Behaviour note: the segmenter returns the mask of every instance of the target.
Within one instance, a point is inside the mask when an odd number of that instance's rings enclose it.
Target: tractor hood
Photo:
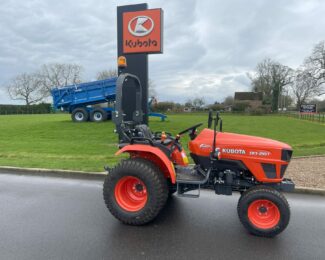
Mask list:
[[[217,135],[216,143],[218,144],[229,145],[241,144],[242,145],[255,147],[266,148],[274,148],[291,149],[291,148],[288,144],[275,140],[274,140],[267,138],[259,137],[247,135],[238,134],[223,132],[218,132]],[[213,130],[212,132],[212,137],[213,135]]]
[[[222,132],[218,132],[216,138],[216,148],[218,148],[221,154],[221,157],[230,157],[238,155],[245,156],[253,157],[274,158],[274,156],[281,159],[281,150],[293,150],[288,144],[274,140],[266,138],[252,136],[232,133]],[[213,135],[214,131],[210,129],[203,129],[200,133],[195,139],[190,142],[189,147],[192,153],[198,154],[203,156],[207,156],[212,150]]]

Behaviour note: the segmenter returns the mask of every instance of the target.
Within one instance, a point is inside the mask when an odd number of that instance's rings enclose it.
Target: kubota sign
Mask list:
[[[127,12],[123,13],[123,53],[162,53],[162,9],[149,9],[147,10],[132,12]]]

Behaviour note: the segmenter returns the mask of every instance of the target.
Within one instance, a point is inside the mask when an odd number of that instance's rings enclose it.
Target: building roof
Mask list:
[[[263,100],[263,93],[261,92],[235,92],[235,96],[234,99],[238,101],[251,100]]]

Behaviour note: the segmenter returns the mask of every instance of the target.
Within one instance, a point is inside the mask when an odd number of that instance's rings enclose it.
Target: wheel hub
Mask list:
[[[79,112],[77,112],[76,115],[76,119],[79,120],[83,120],[84,116],[83,113]]]
[[[148,197],[147,190],[145,185],[139,178],[132,176],[125,176],[118,181],[115,187],[115,198],[118,205],[123,209],[127,211],[134,212],[141,210],[146,205]]]
[[[96,112],[94,115],[95,119],[97,120],[101,120],[102,118],[102,114],[100,112]]]
[[[135,185],[135,188],[137,192],[142,192],[143,190],[144,189],[142,184],[140,183],[139,183]]]
[[[262,206],[259,208],[259,212],[263,214],[267,212],[267,208],[265,206]]]
[[[251,203],[248,208],[248,218],[251,223],[255,226],[260,229],[269,229],[273,228],[279,223],[280,219],[280,211],[277,205],[273,202],[269,200],[256,200],[252,202]]]

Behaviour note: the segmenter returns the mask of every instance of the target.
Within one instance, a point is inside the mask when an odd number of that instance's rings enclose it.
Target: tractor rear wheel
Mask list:
[[[168,187],[168,196],[171,197],[177,190],[177,186],[176,184],[172,184],[172,182],[168,179],[167,183]]]
[[[89,116],[88,111],[84,108],[77,108],[72,111],[71,117],[74,122],[84,122],[88,121]]]
[[[168,189],[167,182],[164,176],[156,166],[151,162],[141,158],[134,158],[132,159],[124,160],[109,172],[104,182],[103,191],[104,200],[111,214],[123,223],[133,225],[143,225],[153,220],[161,210],[165,204],[168,196]]]
[[[259,186],[250,189],[243,193],[239,200],[237,208],[238,215],[241,222],[248,231],[254,235],[266,237],[273,237],[283,231],[288,225],[290,217],[290,207],[285,197],[278,191],[272,188],[264,186]]]

